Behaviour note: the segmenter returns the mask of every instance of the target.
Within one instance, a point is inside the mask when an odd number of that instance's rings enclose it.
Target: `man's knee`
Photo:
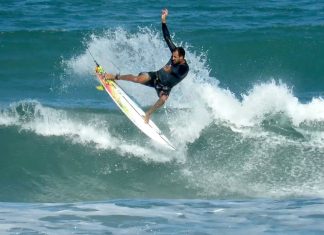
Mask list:
[[[134,80],[136,81],[134,82],[143,83],[144,83],[150,80],[150,78],[148,74],[149,73],[140,73]]]
[[[164,91],[161,91],[160,94],[160,99],[164,102],[166,102],[169,96],[166,94],[162,92]]]

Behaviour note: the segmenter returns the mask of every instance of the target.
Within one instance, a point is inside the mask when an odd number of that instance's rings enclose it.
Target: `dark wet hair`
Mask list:
[[[185,55],[185,51],[183,47],[176,47],[175,51],[178,51],[179,56],[182,56],[184,59]]]

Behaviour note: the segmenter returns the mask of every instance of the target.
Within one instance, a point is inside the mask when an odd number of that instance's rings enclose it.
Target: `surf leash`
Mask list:
[[[97,62],[89,49],[87,49],[95,64],[96,64],[96,68],[95,71],[100,74],[103,74],[104,72],[103,68],[100,66],[98,62]]]
[[[95,59],[91,52],[89,48],[87,48],[88,51],[96,65],[96,72],[102,74],[104,73],[104,70],[103,69]],[[120,70],[111,60],[107,59],[118,71],[118,74],[120,74]]]

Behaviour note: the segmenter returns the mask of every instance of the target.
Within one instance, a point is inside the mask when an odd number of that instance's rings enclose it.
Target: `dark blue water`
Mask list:
[[[285,234],[322,234],[324,229],[319,221],[324,217],[321,208],[324,191],[324,144],[324,59],[324,4],[317,1],[247,1],[179,1],[175,2],[159,1],[49,1],[23,0],[19,1],[0,1],[0,200],[1,234],[146,234],[214,234],[217,230],[224,234],[236,234],[240,231],[250,234],[270,233]],[[153,115],[153,119],[176,147],[176,151],[167,150],[148,139],[118,110],[107,94],[95,89],[94,63],[88,50],[107,71],[136,74],[143,71],[157,70],[165,64],[170,55],[161,33],[160,14],[163,7],[169,8],[168,25],[175,43],[185,47],[190,70],[186,79],[174,88],[166,106]],[[157,100],[154,90],[137,84],[119,82],[121,86],[146,110]],[[28,224],[23,223],[30,214],[36,215]]]

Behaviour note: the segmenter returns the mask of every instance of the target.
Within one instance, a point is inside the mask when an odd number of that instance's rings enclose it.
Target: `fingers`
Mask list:
[[[167,16],[168,14],[168,10],[166,8],[162,10],[162,15],[163,15]]]

